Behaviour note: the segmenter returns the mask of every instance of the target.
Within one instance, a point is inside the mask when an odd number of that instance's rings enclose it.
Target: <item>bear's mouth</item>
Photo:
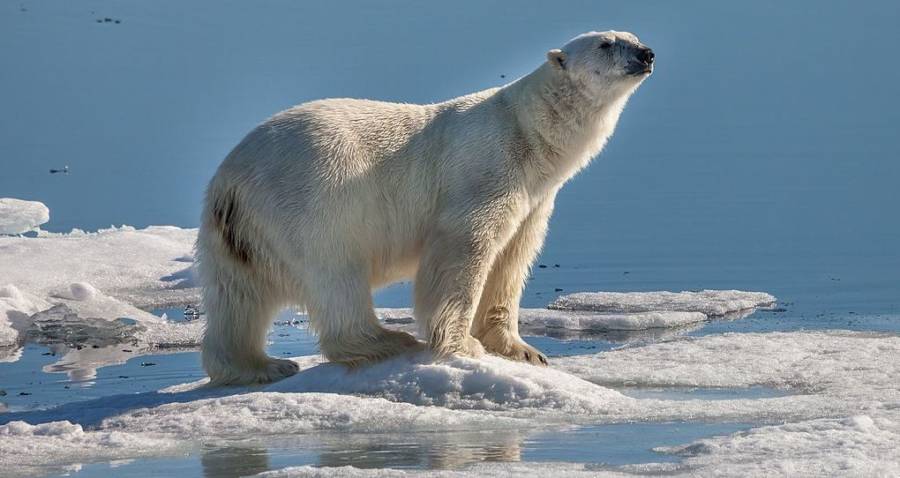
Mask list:
[[[635,76],[639,76],[646,75],[652,73],[653,69],[653,65],[651,63],[650,65],[640,62],[630,62],[626,68],[626,72],[630,75]]]

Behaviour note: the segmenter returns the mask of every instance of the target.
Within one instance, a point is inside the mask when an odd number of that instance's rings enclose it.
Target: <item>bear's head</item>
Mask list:
[[[550,50],[546,55],[552,70],[559,75],[564,75],[569,79],[590,97],[602,101],[628,94],[653,72],[654,54],[652,50],[640,42],[634,34],[626,32],[608,31],[584,33],[572,39],[560,49]]]

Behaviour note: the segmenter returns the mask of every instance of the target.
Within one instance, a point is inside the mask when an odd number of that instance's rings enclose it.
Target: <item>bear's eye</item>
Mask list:
[[[604,42],[600,44],[599,48],[604,50],[610,48],[612,44],[611,42]]]

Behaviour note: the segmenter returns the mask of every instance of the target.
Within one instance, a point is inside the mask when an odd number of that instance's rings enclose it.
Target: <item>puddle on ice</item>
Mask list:
[[[653,452],[652,448],[690,442],[705,437],[732,433],[750,428],[750,423],[704,423],[670,422],[583,426],[539,432],[515,430],[495,430],[480,432],[422,433],[404,434],[360,434],[320,433],[313,437],[300,437],[256,445],[247,444],[200,448],[197,453],[178,458],[142,459],[125,462],[87,464],[71,475],[83,477],[107,475],[111,470],[119,477],[143,476],[149,473],[161,476],[246,476],[269,470],[302,465],[336,467],[416,469],[453,469],[479,462],[563,462],[617,465],[678,461],[679,457]]]

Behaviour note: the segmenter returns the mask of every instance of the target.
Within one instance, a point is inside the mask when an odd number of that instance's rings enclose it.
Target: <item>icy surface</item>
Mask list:
[[[829,473],[847,469],[858,473],[892,471],[900,458],[895,454],[900,410],[900,337],[848,332],[796,332],[710,336],[616,350],[595,355],[554,359],[551,368],[531,366],[494,357],[478,359],[455,358],[434,362],[423,352],[352,370],[311,356],[296,359],[303,369],[297,375],[262,388],[206,389],[197,382],[158,393],[129,395],[67,405],[56,409],[0,415],[1,420],[33,423],[63,422],[57,426],[82,426],[87,442],[102,442],[112,432],[119,432],[123,443],[136,442],[146,436],[180,442],[209,437],[225,442],[244,438],[335,431],[360,433],[463,429],[530,429],[556,424],[691,420],[790,422],[660,450],[687,458],[676,470],[671,464],[641,465],[642,469],[690,474],[705,473],[725,466],[731,474],[799,473]],[[718,386],[741,387],[760,385],[790,388],[792,395],[759,399],[703,400],[668,400],[631,398],[613,389],[617,386]],[[28,463],[51,463],[40,437],[17,433],[16,442],[36,451]],[[57,454],[70,453],[86,461],[102,459],[106,451],[89,447],[82,452],[78,442],[55,444]],[[27,462],[23,457],[2,455],[0,466],[12,466]],[[848,454],[820,457],[815,450],[846,450]],[[0,446],[12,446],[0,432]],[[156,451],[169,449],[170,444],[163,440]],[[24,425],[10,422],[3,430]],[[120,449],[116,457],[129,455]]]
[[[11,198],[0,198],[0,235],[12,235],[25,233],[37,229],[40,225],[49,221],[49,210],[43,203],[35,201],[28,201]]]
[[[744,310],[773,305],[776,301],[775,297],[767,293],[730,290],[705,290],[695,292],[689,291],[677,292],[582,292],[561,296],[550,304],[549,308],[559,310],[573,310],[616,313],[637,313],[659,311],[682,312],[699,312],[709,316],[721,316]]]
[[[118,319],[126,318],[136,322],[138,328],[125,335],[147,344],[161,346],[197,345],[202,326],[198,323],[174,324],[138,308],[199,301],[190,256],[197,230],[168,227],[152,227],[140,230],[125,226],[91,233],[77,231],[67,234],[42,233],[37,237],[0,237],[0,277],[7,285],[0,287],[0,347],[14,345],[29,337],[41,342],[53,343],[63,334],[68,334],[70,344],[77,336],[102,341],[122,336],[124,324]],[[32,316],[39,312],[47,312],[36,321]],[[55,305],[62,305],[65,309],[48,310]]]

